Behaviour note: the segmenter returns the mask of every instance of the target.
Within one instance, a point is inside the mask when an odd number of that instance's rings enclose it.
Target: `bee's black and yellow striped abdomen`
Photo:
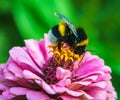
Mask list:
[[[88,39],[86,34],[84,30],[81,28],[79,28],[77,29],[78,37],[77,43],[75,43],[74,48],[74,53],[79,54],[81,54],[85,52],[85,49],[88,43]]]
[[[84,46],[88,44],[88,40],[87,36],[85,32],[82,28],[78,28],[77,30],[78,34],[78,39],[79,37],[78,44],[77,42],[76,46]]]

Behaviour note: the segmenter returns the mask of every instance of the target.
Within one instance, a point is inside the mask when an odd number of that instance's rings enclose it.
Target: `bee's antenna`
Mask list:
[[[87,51],[94,52],[98,52],[95,50],[85,50]]]
[[[69,21],[69,19],[65,17],[65,16],[60,14],[60,13],[55,12],[55,14],[54,12],[55,16],[61,19],[66,23],[67,23],[67,24],[71,30],[72,30],[76,38],[79,40],[78,34],[76,29],[73,24]]]

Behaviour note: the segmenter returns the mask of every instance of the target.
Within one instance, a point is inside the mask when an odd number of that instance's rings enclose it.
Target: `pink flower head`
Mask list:
[[[45,35],[45,39],[39,41],[33,40],[26,40],[25,43],[25,47],[15,47],[10,50],[10,56],[6,64],[4,64],[0,65],[0,90],[1,98],[5,98],[3,100],[9,99],[18,100],[50,100],[115,100],[116,98],[116,93],[110,81],[111,77],[110,72],[111,74],[111,70],[108,66],[104,65],[104,61],[97,56],[92,55],[88,52],[86,52],[84,58],[79,64],[79,60],[76,60],[68,56],[69,53],[66,53],[68,48],[65,43],[64,45],[65,51],[62,55],[58,52],[49,47],[51,44],[47,35]],[[78,55],[74,55],[74,58],[77,56]],[[56,56],[57,52],[59,54]]]

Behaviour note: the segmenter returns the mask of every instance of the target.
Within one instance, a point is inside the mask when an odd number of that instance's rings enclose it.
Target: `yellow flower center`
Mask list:
[[[63,41],[60,46],[60,50],[58,47],[58,43],[57,43],[53,45],[48,46],[53,49],[50,51],[49,50],[49,54],[51,52],[54,54],[55,58],[55,60],[59,63],[61,63],[61,60],[63,62],[67,62],[68,61],[73,62],[77,60],[80,61],[82,59],[83,55],[75,54],[73,48],[72,48],[65,43]]]

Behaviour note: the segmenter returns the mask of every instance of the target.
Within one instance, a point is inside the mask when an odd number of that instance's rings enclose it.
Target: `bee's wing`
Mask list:
[[[50,41],[53,43],[55,43],[57,40],[57,38],[53,35],[52,30],[49,30],[48,35],[50,37]]]
[[[61,19],[66,23],[67,23],[67,24],[69,27],[73,32],[76,38],[79,39],[77,31],[73,24],[64,16],[59,13],[55,13],[55,17],[56,16]]]

